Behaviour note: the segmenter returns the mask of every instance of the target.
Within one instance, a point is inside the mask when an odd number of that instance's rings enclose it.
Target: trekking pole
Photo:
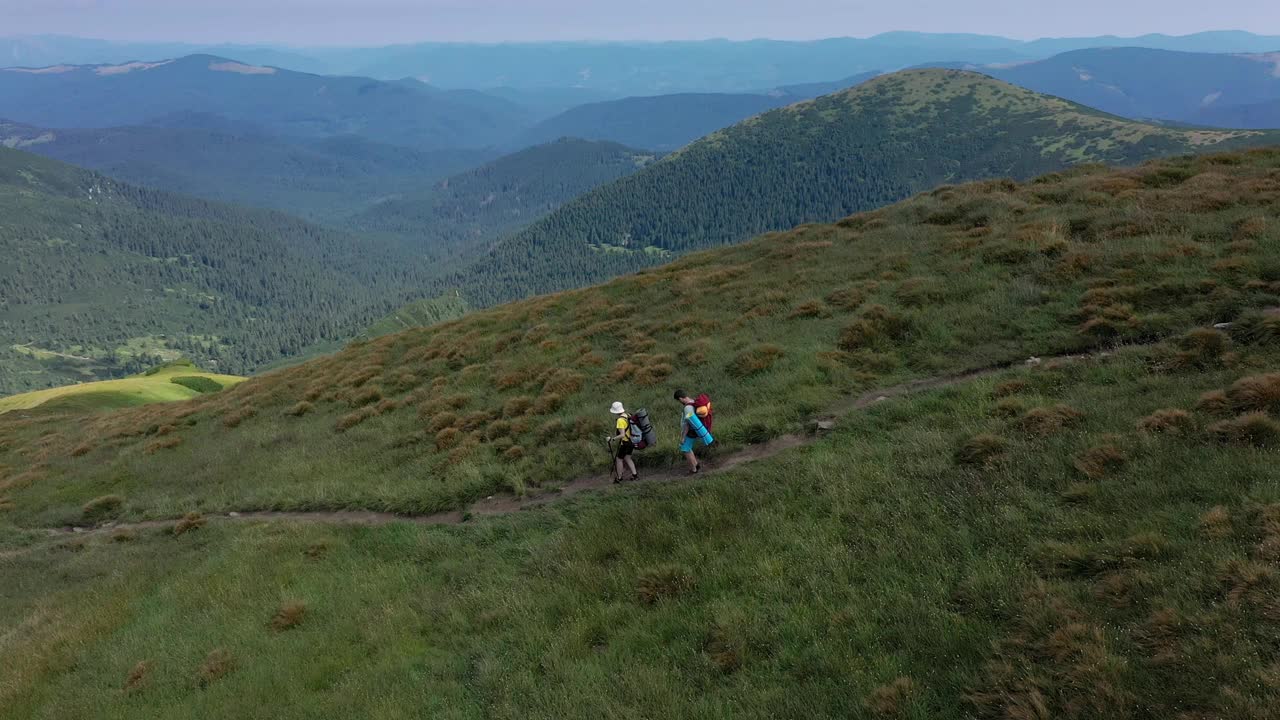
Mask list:
[[[617,472],[615,452],[613,444],[613,438],[606,436],[603,440],[610,459],[609,462],[610,473],[615,482],[621,479],[617,476]]]

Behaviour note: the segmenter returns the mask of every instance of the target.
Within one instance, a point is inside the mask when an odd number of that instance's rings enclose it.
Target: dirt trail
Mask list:
[[[993,366],[952,375],[921,379],[852,396],[834,404],[829,413],[810,421],[812,433],[784,435],[705,462],[701,475],[691,477],[681,461],[669,469],[643,469],[639,483],[645,484],[688,480],[725,471],[815,442],[832,429],[840,417],[908,394],[959,385],[1008,371],[1016,367],[1050,361],[1076,361],[1102,359],[1111,355],[1112,350],[1092,353],[1061,355]],[[395,522],[405,522],[422,525],[457,525],[474,519],[503,515],[538,507],[585,492],[599,492],[628,487],[635,483],[614,484],[608,473],[604,471],[587,476],[583,476],[556,488],[525,496],[496,495],[472,504],[469,508],[425,515],[409,515],[369,511],[251,511],[222,513],[204,516],[207,521],[220,522],[261,521],[283,521],[359,525],[383,525]],[[50,536],[69,536],[88,537],[118,530],[141,530],[172,527],[177,518],[129,523],[111,524],[93,527],[60,527],[46,530]],[[23,551],[12,551],[0,554],[1,559]]]

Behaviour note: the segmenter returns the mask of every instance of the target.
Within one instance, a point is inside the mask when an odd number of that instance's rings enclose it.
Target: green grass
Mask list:
[[[117,380],[91,382],[14,395],[0,398],[0,413],[37,408],[62,412],[89,411],[124,408],[154,403],[173,402],[190,399],[215,389],[210,383],[215,383],[220,387],[229,387],[244,381],[243,377],[205,373],[186,361],[164,365],[143,374]]]
[[[1269,719],[1280,702],[1280,320],[1280,150],[1167,161],[1121,172],[1090,167],[1023,185],[998,181],[943,189],[829,226],[807,226],[584,290],[544,297],[377,339],[189,401],[89,415],[67,412],[0,415],[0,705],[10,717],[164,717],[311,716],[489,718],[1216,718]],[[672,385],[712,393],[723,452],[790,430],[856,392],[1006,361],[1017,370],[876,405],[847,417],[823,440],[757,463],[683,483],[633,486],[455,527],[262,524],[175,519],[191,511],[350,508],[420,512],[459,506],[496,492],[539,490],[586,472],[607,473],[598,444],[612,400],[651,407],[663,446],[640,457],[648,468],[673,460]],[[159,529],[50,537],[44,527],[164,517]],[[1102,361],[1022,363],[1029,355],[1120,347]]]
[[[339,354],[260,376],[235,388],[179,405],[153,406],[72,423],[58,417],[0,423],[0,463],[25,480],[10,491],[17,523],[44,527],[77,520],[82,504],[106,492],[123,495],[133,517],[175,517],[188,511],[355,508],[422,513],[457,507],[494,493],[535,491],[603,468],[598,438],[609,430],[609,402],[650,409],[661,441],[639,458],[648,467],[672,462],[678,423],[672,386],[711,393],[719,413],[718,441],[728,450],[793,430],[850,392],[1041,355],[1159,339],[1280,304],[1277,150],[1241,154],[1177,159],[1122,172],[1089,167],[1022,185],[999,181],[939,189],[895,206],[830,225],[805,226],[589,288],[473,313],[461,319],[354,344]],[[522,448],[520,461],[506,458],[513,445]]]
[[[1203,429],[1215,419],[1194,409],[1200,395],[1280,363],[1277,349],[1238,345],[1235,367],[1160,371],[1173,349],[1126,352],[1106,361],[1035,368],[882,404],[847,419],[832,436],[813,446],[696,483],[636,488],[455,528],[213,524],[179,536],[150,530],[129,541],[71,538],[0,560],[0,657],[9,669],[0,684],[0,702],[12,717],[252,716],[269,706],[274,717],[586,718],[591,717],[1019,717],[1040,706],[1044,717],[1267,717],[1280,698],[1275,672],[1280,630],[1275,548],[1280,539],[1280,490],[1275,481],[1276,450],[1220,445]],[[1085,414],[1082,422],[1050,436],[1032,435],[996,411],[996,387],[1012,378],[1026,383],[1012,395],[1030,407],[1068,405]],[[954,449],[978,433],[1007,438],[1008,453],[987,467],[956,465]],[[1101,444],[1119,445],[1129,461],[1094,481],[1074,468],[1074,457]],[[1196,423],[1184,436],[1139,432],[1141,419],[1165,407],[1189,410]],[[232,660],[231,672],[203,682],[199,670],[216,649]],[[283,607],[301,604],[306,612],[292,630],[272,628]],[[148,670],[130,691],[121,688],[140,661]]]

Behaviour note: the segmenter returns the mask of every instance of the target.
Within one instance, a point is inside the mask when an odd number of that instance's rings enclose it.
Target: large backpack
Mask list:
[[[657,435],[646,410],[642,408],[633,413],[629,418],[630,436],[636,449],[643,449],[657,445]]]
[[[637,420],[635,415],[627,415],[628,429],[628,437],[630,441],[636,449],[641,449],[644,445],[643,432]]]
[[[711,400],[707,394],[703,393],[695,398],[694,405],[695,413],[704,426],[709,430],[713,429],[714,419],[714,412]]]

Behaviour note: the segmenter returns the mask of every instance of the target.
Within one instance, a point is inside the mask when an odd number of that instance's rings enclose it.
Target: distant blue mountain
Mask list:
[[[0,117],[37,126],[58,128],[128,126],[173,113],[215,113],[237,122],[250,123],[277,135],[312,138],[355,134],[378,142],[424,149],[480,148],[506,139],[530,123],[527,112],[513,102],[474,91],[438,89],[414,80],[387,82],[365,78],[314,75],[207,55],[193,55],[171,60],[88,66],[58,66],[40,69],[14,68],[0,70]]]
[[[578,89],[606,95],[579,102],[628,96],[697,92],[750,92],[763,88],[827,81],[876,70],[889,71],[939,61],[987,64],[1035,60],[1078,49],[1132,46],[1191,52],[1258,53],[1280,50],[1280,39],[1236,30],[1175,36],[1053,38],[1025,41],[987,35],[892,32],[868,38],[836,38],[809,42],[712,40],[693,42],[588,43],[584,42],[498,44],[423,43],[371,48],[287,48],[225,45],[129,44],[50,36],[0,38],[0,64],[39,66],[66,64],[118,63],[143,58],[176,57],[198,53],[237,58],[243,62],[317,73],[361,75],[386,80],[413,77],[447,88]]]

